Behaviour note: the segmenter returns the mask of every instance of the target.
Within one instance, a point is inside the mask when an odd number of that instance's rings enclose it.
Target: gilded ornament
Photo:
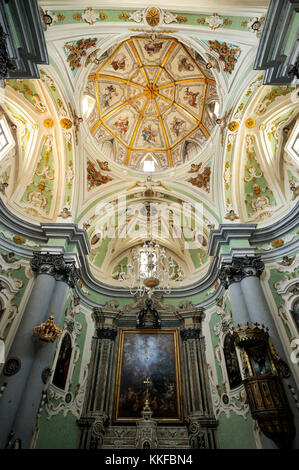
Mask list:
[[[250,129],[254,127],[256,123],[256,121],[254,119],[250,118],[248,118],[245,122],[245,126]]]
[[[46,120],[45,118],[43,125],[44,123],[44,127],[48,128],[52,128],[54,123],[53,124],[53,120],[51,118],[47,118]]]
[[[23,244],[25,242],[25,238],[23,236],[19,235],[15,235],[13,239],[13,241],[17,244]]]
[[[153,7],[147,11],[147,12],[145,17],[148,24],[153,27],[157,26],[160,20],[160,14],[157,8]]]
[[[272,242],[272,246],[275,248],[281,247],[284,243],[285,242],[281,239],[276,239]]]
[[[238,130],[240,125],[237,121],[233,121],[229,123],[228,128],[230,131],[234,132]]]
[[[72,126],[72,122],[68,118],[64,118],[60,120],[60,124],[63,129],[67,130],[71,128]]]
[[[82,18],[80,13],[76,13],[73,15],[73,19],[76,21],[80,21]]]
[[[47,321],[41,324],[34,327],[33,330],[34,334],[38,336],[41,341],[48,342],[53,342],[62,334],[62,330],[54,324],[53,315],[51,315]]]

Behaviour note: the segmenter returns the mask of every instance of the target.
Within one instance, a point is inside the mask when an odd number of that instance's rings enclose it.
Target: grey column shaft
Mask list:
[[[285,356],[278,333],[274,320],[271,313],[261,285],[260,279],[256,276],[247,276],[242,279],[241,284],[242,289],[243,293],[247,306],[251,322],[257,322],[264,325],[269,328],[269,333],[270,339],[275,347],[278,354],[284,359]]]
[[[233,316],[234,321],[236,324],[243,323],[250,321],[250,317],[245,301],[243,293],[240,282],[233,282],[228,287],[230,298],[232,306]]]
[[[2,375],[0,385],[7,383],[3,396],[0,400],[0,417],[1,421],[0,430],[0,448],[4,448],[7,442],[8,435],[10,434],[15,417],[24,389],[36,352],[37,346],[33,339],[33,327],[43,322],[48,310],[56,281],[51,275],[45,274],[39,274],[35,280],[33,288],[25,309],[24,313],[9,354],[8,359],[15,357],[21,360],[21,368],[15,375],[9,376]]]
[[[14,435],[13,439],[20,439],[22,448],[26,449],[29,448],[38,411],[42,395],[42,392],[45,385],[42,380],[42,373],[44,369],[50,367],[57,343],[41,343],[41,346],[33,362],[18,409],[13,427]],[[54,321],[56,325],[60,324],[61,318],[64,310],[65,300],[68,289],[68,285],[62,281],[56,281],[56,283],[45,320],[51,315],[54,314]]]

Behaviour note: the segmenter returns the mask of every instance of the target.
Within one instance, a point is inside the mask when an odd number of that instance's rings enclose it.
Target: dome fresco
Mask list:
[[[168,38],[132,37],[104,55],[95,72],[90,75],[87,92],[96,97],[96,107],[89,121],[90,132],[96,140],[98,146],[118,163],[136,169],[143,169],[143,161],[148,160],[154,161],[156,171],[179,165],[187,161],[204,147],[215,125],[214,105],[218,100],[215,78],[203,59],[195,50],[188,48],[176,39]]]

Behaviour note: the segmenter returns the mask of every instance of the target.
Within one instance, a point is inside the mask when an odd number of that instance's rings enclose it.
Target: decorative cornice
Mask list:
[[[241,249],[233,248],[230,255],[226,254],[219,255],[220,247],[233,239],[247,239],[252,243],[266,242],[272,240],[276,235],[281,236],[295,227],[298,221],[299,203],[280,221],[268,227],[256,229],[256,224],[228,224],[220,225],[218,229],[211,231],[209,240],[208,251],[209,255],[213,257],[205,276],[195,283],[179,288],[173,288],[171,298],[184,298],[196,295],[211,287],[217,280],[220,266],[222,259],[232,258],[232,251],[241,256],[248,254],[253,255],[254,247]],[[121,298],[131,298],[129,290],[115,286],[106,285],[98,280],[92,275],[88,262],[89,243],[86,231],[78,228],[77,224],[57,224],[43,223],[39,226],[21,219],[10,212],[0,197],[0,222],[13,232],[35,240],[45,242],[44,249],[47,250],[47,242],[49,238],[65,238],[74,245],[78,253],[77,259],[81,278],[87,289],[108,297]],[[32,249],[22,245],[17,245],[1,237],[0,246],[3,250],[12,251],[25,258],[31,258],[34,253]],[[270,259],[287,254],[294,243],[261,254],[261,259]],[[77,286],[76,293],[90,308],[99,304],[95,301],[87,298]],[[219,288],[212,296],[200,303],[201,306],[206,306],[219,296]],[[67,262],[74,260],[74,254],[67,251],[64,255]],[[57,252],[59,247],[55,247]]]
[[[27,221],[22,219],[16,215],[11,212],[6,206],[0,196],[0,222],[4,225],[10,230],[14,232],[19,233],[23,235],[33,239],[39,241],[47,242],[47,238],[44,233],[40,226],[31,223]]]
[[[88,255],[91,249],[86,230],[77,228],[79,227],[75,224],[69,223],[41,223],[41,228],[43,232],[47,238],[56,238],[67,239],[69,243],[75,243],[78,248],[79,255]]]
[[[259,277],[262,273],[264,269],[264,262],[262,261],[260,256],[247,256],[243,257],[234,257],[231,262],[222,264],[219,274],[219,280],[226,290],[229,286],[229,285],[236,282],[240,282],[243,278],[251,276],[255,276]]]
[[[30,263],[32,269],[37,275],[42,274],[47,274],[55,277],[56,281],[62,281],[66,283],[71,287],[74,288],[79,277],[78,269],[77,269],[74,263],[66,263],[65,259],[63,254],[42,253],[35,251],[33,253],[33,257]]]
[[[298,30],[292,28],[294,18],[298,11],[298,1],[294,0],[284,0],[276,1],[272,0],[269,6],[262,34],[256,56],[254,66],[254,70],[265,70],[263,84],[266,85],[296,85],[299,79],[295,80],[293,76],[288,75],[289,67],[294,64],[298,56]],[[287,55],[285,52],[285,45],[288,40],[289,45]]]
[[[275,238],[279,238],[288,232],[292,231],[294,229],[298,226],[299,214],[299,200],[286,216],[274,223],[265,227],[257,228],[253,233],[249,240],[253,244],[266,242]]]
[[[232,240],[241,239],[245,239],[247,240],[251,238],[256,229],[257,224],[220,224],[218,229],[211,230],[209,239],[207,252],[211,256],[216,256],[219,254],[221,246],[226,245]]]

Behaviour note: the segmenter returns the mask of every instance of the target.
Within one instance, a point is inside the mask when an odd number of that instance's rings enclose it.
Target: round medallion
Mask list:
[[[147,22],[150,26],[154,27],[158,25],[160,20],[160,14],[157,8],[153,7],[147,11],[147,12],[145,17]]]
[[[60,124],[63,129],[67,130],[71,128],[72,127],[72,123],[69,119],[65,118],[64,118],[60,120]]]
[[[18,358],[14,357],[12,358],[10,358],[6,363],[3,370],[3,374],[7,376],[11,376],[14,375],[20,370],[21,366],[21,362]]]
[[[229,402],[229,398],[227,394],[223,394],[222,399],[223,402],[226,406]]]
[[[14,235],[13,241],[17,244],[23,244],[25,242],[25,238],[24,237],[20,235],[16,235],[15,237]]]
[[[256,123],[254,119],[250,118],[245,121],[245,126],[250,129],[254,127]]]
[[[239,124],[238,122],[234,121],[233,121],[229,123],[228,127],[230,131],[234,132],[238,130],[240,125]]]
[[[282,246],[284,243],[285,242],[281,239],[276,239],[272,242],[272,246],[275,248],[278,248]]]
[[[72,400],[72,395],[70,392],[66,394],[65,397],[65,401],[68,405]]]
[[[46,119],[45,118],[43,125],[44,123],[44,127],[48,128],[52,128],[53,126],[53,120],[50,118]]]

